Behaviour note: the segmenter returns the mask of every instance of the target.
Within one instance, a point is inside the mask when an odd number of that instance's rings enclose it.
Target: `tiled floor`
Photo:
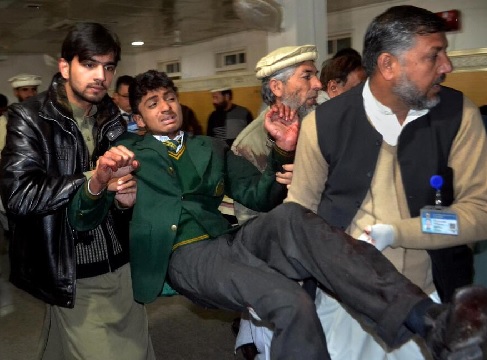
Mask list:
[[[235,317],[236,313],[213,310],[206,310],[190,302],[181,296],[177,296],[170,298],[162,298],[147,306],[150,331],[155,351],[158,359],[184,360],[231,359],[243,359],[233,354],[234,337],[230,329],[231,320]],[[45,305],[28,294],[12,286],[6,279],[8,268],[7,255],[1,254],[0,262],[0,360],[32,360],[36,358],[38,340],[43,320]]]

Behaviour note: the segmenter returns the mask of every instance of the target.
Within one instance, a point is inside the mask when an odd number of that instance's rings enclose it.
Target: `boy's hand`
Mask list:
[[[98,194],[107,187],[110,180],[120,178],[130,173],[140,165],[136,159],[135,161],[135,154],[123,146],[111,147],[103,156],[98,159],[96,168],[89,182],[89,191],[94,194]]]

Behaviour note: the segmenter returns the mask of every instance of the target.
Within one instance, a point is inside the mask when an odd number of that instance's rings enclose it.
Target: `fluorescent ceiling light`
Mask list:
[[[144,42],[142,41],[134,41],[130,44],[133,46],[140,46],[144,45]]]

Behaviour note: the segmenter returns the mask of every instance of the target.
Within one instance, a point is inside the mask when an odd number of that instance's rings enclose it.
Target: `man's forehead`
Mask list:
[[[144,98],[149,98],[157,96],[164,96],[170,94],[175,94],[174,90],[170,88],[161,87],[156,89],[150,90],[144,96]]]
[[[308,73],[312,73],[313,75],[318,73],[318,71],[315,65],[314,61],[306,61],[299,64],[296,69],[295,74],[301,74],[305,72]]]
[[[93,55],[83,58],[78,57],[80,56],[74,56],[79,59],[77,60],[80,61],[92,61],[104,64],[111,64],[115,63],[115,57],[113,53],[108,53],[110,54],[103,54]]]
[[[448,46],[448,41],[446,37],[445,33],[431,33],[429,34],[419,34],[415,36],[415,41],[412,48],[423,48],[427,50],[432,49],[446,49]]]

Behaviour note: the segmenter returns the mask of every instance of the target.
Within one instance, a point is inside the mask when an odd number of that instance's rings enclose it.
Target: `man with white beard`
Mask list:
[[[269,106],[237,136],[233,144],[232,149],[234,153],[244,157],[253,163],[260,171],[264,171],[267,164],[267,158],[272,146],[272,141],[264,127],[265,116],[271,105],[281,105],[289,111],[296,113],[300,120],[316,107],[318,93],[323,86],[317,76],[318,72],[315,63],[318,54],[315,45],[303,45],[278,48],[262,58],[256,65],[256,77],[262,81],[261,91],[264,103]],[[268,324],[261,324],[257,326],[246,319],[241,319],[236,345],[247,359],[253,359],[258,351],[263,359],[269,357],[272,334]],[[235,214],[240,224],[259,214],[235,202],[234,204]],[[283,171],[276,174],[276,181],[285,184],[290,184],[293,164],[283,165]]]

